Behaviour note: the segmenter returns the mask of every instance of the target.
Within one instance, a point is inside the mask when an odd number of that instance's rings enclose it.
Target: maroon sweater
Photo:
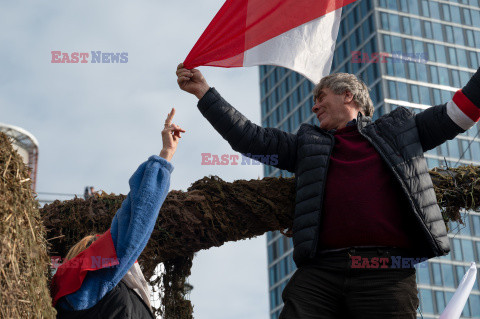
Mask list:
[[[334,133],[335,143],[330,159],[327,176],[319,238],[320,249],[333,249],[357,246],[388,246],[402,248],[409,248],[413,246],[409,241],[407,222],[411,209],[400,186],[392,172],[384,162],[379,154],[369,142],[358,131],[355,124],[338,130]]]

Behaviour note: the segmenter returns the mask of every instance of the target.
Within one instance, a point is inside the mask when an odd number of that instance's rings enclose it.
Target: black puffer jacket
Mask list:
[[[278,155],[278,164],[273,166],[296,173],[296,204],[293,228],[294,253],[293,257],[298,267],[314,257],[317,249],[325,183],[329,160],[334,141],[333,136],[319,127],[303,123],[297,133],[293,134],[273,128],[263,128],[251,122],[224,100],[212,87],[199,102],[198,107],[203,115],[232,147],[235,151],[257,155]],[[451,251],[445,225],[436,198],[423,153],[464,131],[449,118],[445,104],[430,108],[417,115],[404,108],[399,108],[373,122],[359,113],[357,120],[358,129],[372,144],[392,171],[393,176],[399,181],[410,204],[416,223],[412,229],[420,229],[422,241],[414,255],[421,257],[431,257],[444,255]]]

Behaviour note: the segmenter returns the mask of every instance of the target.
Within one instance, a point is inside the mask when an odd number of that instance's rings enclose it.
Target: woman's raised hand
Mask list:
[[[168,115],[165,121],[164,128],[162,131],[162,137],[163,147],[161,153],[160,151],[160,156],[169,161],[170,161],[174,154],[176,150],[179,140],[181,137],[181,133],[187,132],[181,128],[177,125],[172,123],[173,118],[175,114],[175,110],[173,107],[171,111]]]

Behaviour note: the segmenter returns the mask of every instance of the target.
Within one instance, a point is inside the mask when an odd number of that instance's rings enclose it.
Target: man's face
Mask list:
[[[348,122],[356,118],[357,111],[353,105],[352,107],[353,97],[350,92],[348,92],[338,95],[334,94],[329,88],[323,88],[318,96],[315,100],[315,104],[312,108],[312,112],[315,113],[320,123],[320,128],[326,130],[339,129],[345,127]]]

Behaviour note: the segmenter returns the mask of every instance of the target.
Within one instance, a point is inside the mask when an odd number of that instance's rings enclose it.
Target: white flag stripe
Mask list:
[[[467,130],[473,126],[476,122],[469,118],[453,101],[449,101],[446,106],[447,110],[447,115],[460,127],[465,130]]]
[[[244,53],[244,66],[265,65],[275,65],[285,67],[293,70],[303,75],[316,84],[319,82],[322,77],[328,75],[330,72],[341,16],[341,8],[286,32],[259,45],[249,50]]]
[[[476,264],[472,261],[471,266],[465,275],[460,283],[458,288],[440,317],[440,319],[459,319],[475,282],[477,273]]]

